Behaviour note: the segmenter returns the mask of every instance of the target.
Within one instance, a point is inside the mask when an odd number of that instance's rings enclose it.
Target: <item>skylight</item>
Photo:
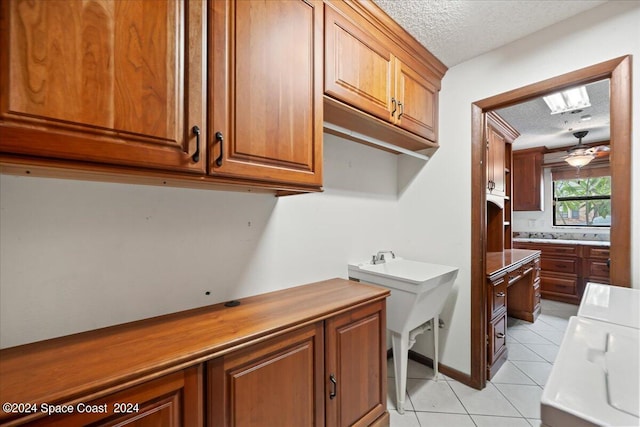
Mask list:
[[[550,109],[552,115],[575,110],[591,106],[589,98],[585,86],[582,86],[573,88],[542,97]]]

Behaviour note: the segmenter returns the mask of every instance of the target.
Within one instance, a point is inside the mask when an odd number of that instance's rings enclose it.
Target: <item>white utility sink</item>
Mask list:
[[[427,322],[433,318],[434,354],[434,371],[436,377],[438,372],[438,328],[440,312],[457,276],[458,268],[443,265],[414,261],[395,257],[378,264],[368,262],[348,264],[348,272],[350,278],[382,286],[392,290],[387,302],[387,327],[392,333],[392,340],[398,412],[403,413],[406,384],[408,351],[415,341],[415,336],[427,330]]]

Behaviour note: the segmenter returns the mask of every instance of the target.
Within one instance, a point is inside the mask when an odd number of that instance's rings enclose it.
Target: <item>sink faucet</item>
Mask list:
[[[372,264],[376,265],[379,264],[385,263],[385,254],[390,254],[392,257],[392,259],[395,259],[395,255],[393,251],[387,250],[383,250],[385,251],[378,251],[378,253],[377,254],[372,256]]]

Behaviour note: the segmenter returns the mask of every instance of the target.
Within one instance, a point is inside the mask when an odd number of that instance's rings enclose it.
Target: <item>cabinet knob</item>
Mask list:
[[[505,337],[505,334],[501,332],[497,333],[496,332],[496,337],[501,339]]]

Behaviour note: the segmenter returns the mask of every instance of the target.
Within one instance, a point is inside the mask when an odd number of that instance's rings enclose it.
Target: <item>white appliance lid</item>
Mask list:
[[[572,317],[541,398],[541,418],[544,425],[551,427],[606,425],[625,426],[640,425],[640,416],[637,403],[640,396],[638,380],[640,360],[638,352],[640,341],[640,329],[632,328],[581,317]]]
[[[578,312],[578,317],[585,317],[625,326],[637,328],[640,328],[640,290],[610,285],[594,283],[588,283],[585,290]]]

